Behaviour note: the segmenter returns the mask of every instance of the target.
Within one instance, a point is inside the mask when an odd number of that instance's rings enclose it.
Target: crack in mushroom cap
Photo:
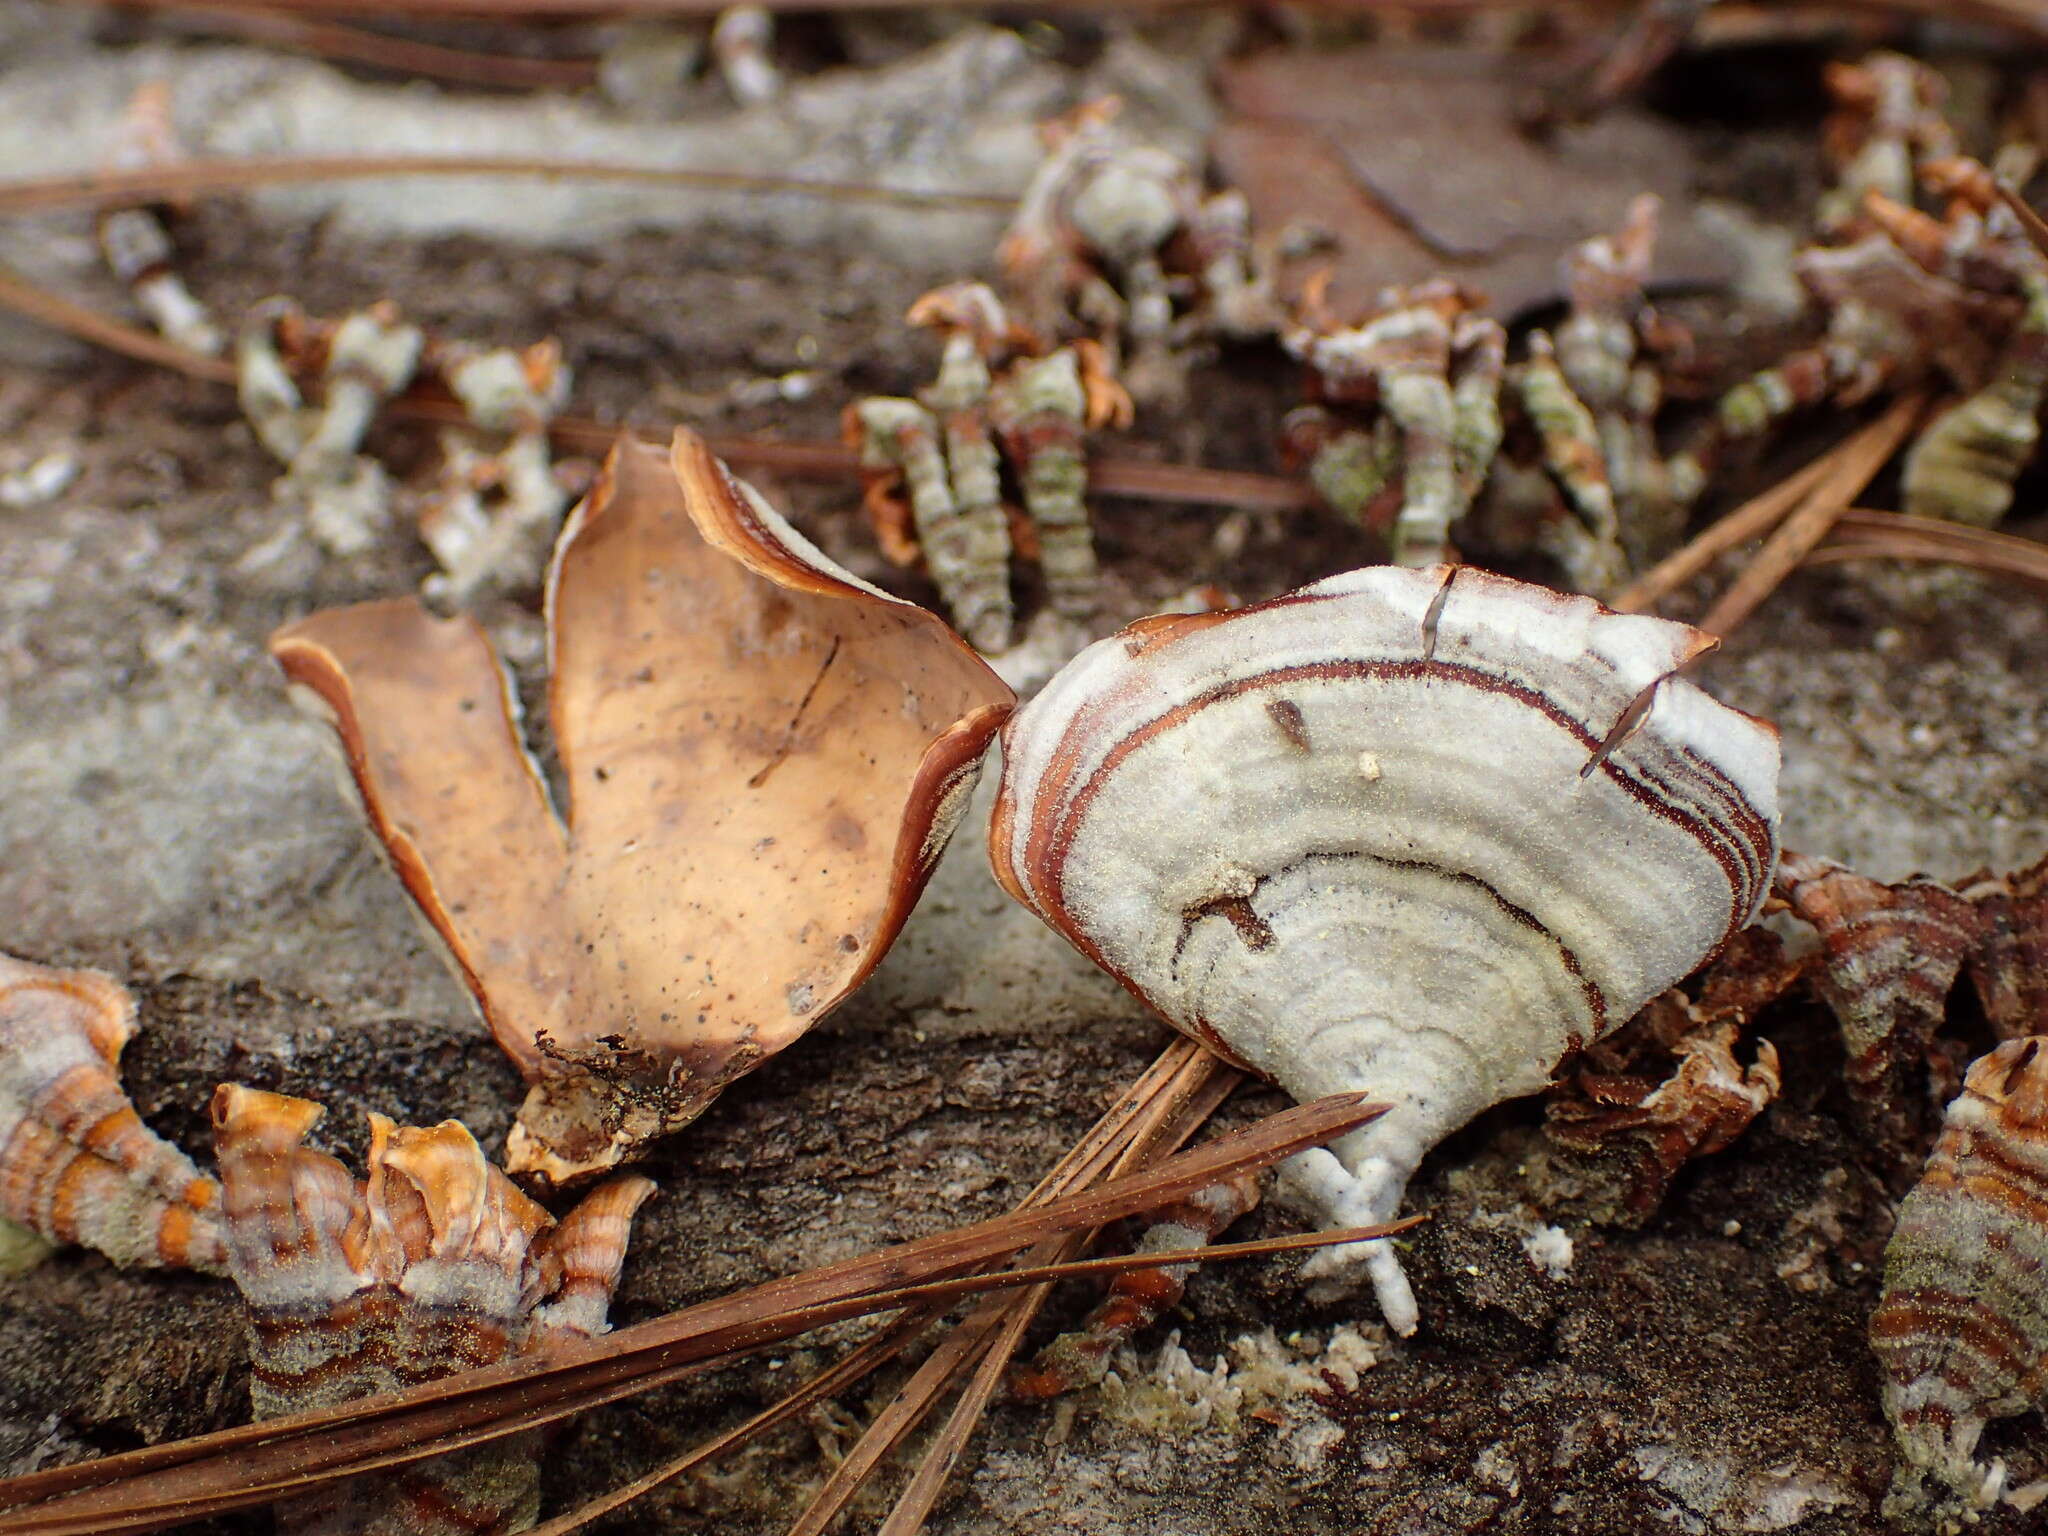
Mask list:
[[[509,1144],[512,1169],[567,1181],[613,1164],[692,1119],[732,1080],[791,1043],[861,982],[885,953],[919,895],[1013,694],[936,615],[880,592],[831,563],[687,432],[669,454],[624,440],[563,532],[548,581],[549,711],[569,801],[559,819],[522,739],[515,697],[480,627],[467,618],[440,620],[409,599],[317,613],[275,635],[272,648],[293,686],[333,724],[375,835],[477,1000],[495,1035],[533,1086]]]
[[[1084,652],[1005,728],[1005,770],[991,834],[991,859],[1004,886],[1171,1022],[1303,1098],[1360,1088],[1396,1103],[1383,1121],[1293,1165],[1295,1175],[1332,1225],[1389,1219],[1422,1153],[1486,1106],[1543,1087],[1562,1058],[1689,972],[1750,919],[1767,889],[1775,854],[1777,733],[1671,675],[1715,642],[1701,632],[1466,568],[1350,572],[1247,610],[1144,621]],[[1413,1326],[1414,1303],[1384,1242],[1323,1255],[1310,1269],[1328,1277],[1363,1259],[1395,1326]]]

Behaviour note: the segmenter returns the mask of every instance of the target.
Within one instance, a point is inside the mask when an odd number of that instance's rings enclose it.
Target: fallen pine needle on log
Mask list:
[[[1019,1212],[755,1287],[605,1335],[543,1360],[523,1359],[318,1412],[298,1414],[0,1482],[0,1532],[72,1536],[158,1529],[307,1492],[360,1473],[398,1466],[547,1423],[713,1367],[722,1360],[840,1320],[986,1290],[1129,1266],[1116,1259],[987,1275],[961,1275],[1059,1232],[1095,1228],[1321,1144],[1377,1117],[1385,1108],[1348,1093],[1290,1109],[1138,1173]],[[1344,1240],[1342,1234],[1321,1233],[1257,1246],[1263,1253]],[[1216,1254],[1244,1253],[1240,1244]]]
[[[904,1492],[885,1529],[918,1529],[1001,1378],[1002,1372],[1050,1289],[1044,1284],[988,1301],[959,1325],[881,1411],[789,1531],[789,1536],[818,1536],[879,1469],[890,1452],[927,1417],[953,1382],[971,1372],[968,1388]],[[1162,1146],[1171,1151],[1192,1134],[1235,1086],[1241,1075],[1194,1042],[1176,1039],[1117,1106],[1128,1109],[1121,1124],[1110,1126],[1115,1109],[1061,1161],[1026,1201],[1027,1208],[1104,1177],[1128,1172]],[[1050,1239],[1034,1247],[1026,1262],[1051,1263],[1070,1257],[1092,1234],[1082,1233]]]
[[[1622,590],[1609,605],[1621,613],[1643,613],[1709,567],[1717,558],[1762,535],[1772,535],[1699,626],[1720,635],[1748,616],[1821,539],[1901,443],[1924,407],[1923,396],[1900,400],[1882,416],[1716,522]]]
[[[1999,183],[1996,190],[2001,199],[2014,213],[2038,251],[2048,257],[2048,221],[2018,194],[2013,187]]]
[[[954,190],[901,188],[758,173],[548,158],[457,155],[368,155],[185,160],[171,165],[0,181],[0,215],[73,209],[97,210],[202,196],[214,196],[272,186],[400,177],[492,177],[552,180],[591,180],[753,195],[776,193],[916,208],[973,209],[1007,213],[1016,203],[1013,196]]]
[[[1724,639],[1749,617],[1820,542],[1903,442],[1921,416],[1928,401],[1923,394],[1906,396],[1828,455],[1830,467],[1699,621],[1698,628]]]
[[[1717,558],[1770,531],[1801,503],[1827,474],[1833,450],[1820,456],[1719,519],[1623,589],[1609,604],[1616,612],[1643,613],[1708,568]]]
[[[394,72],[502,90],[537,89],[578,90],[598,83],[597,60],[543,58],[481,52],[396,36],[322,19],[318,15],[291,16],[267,7],[221,3],[217,0],[182,0],[169,10],[169,26],[178,31],[229,37],[334,61],[362,64]]]
[[[1992,575],[2007,576],[2048,590],[2048,547],[2037,541],[1991,530],[1888,511],[1856,508],[1842,514],[1828,540],[1805,558],[1807,567],[1881,559],[1952,564]]]

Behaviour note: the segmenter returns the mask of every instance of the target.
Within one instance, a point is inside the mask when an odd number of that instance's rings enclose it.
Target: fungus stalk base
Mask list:
[[[1297,1155],[1282,1165],[1282,1177],[1326,1228],[1376,1225],[1395,1219],[1409,1178],[1420,1159],[1421,1147],[1390,1146],[1376,1125],[1372,1131],[1343,1139],[1331,1149],[1317,1148]],[[1369,1280],[1388,1327],[1401,1336],[1411,1335],[1419,1323],[1419,1307],[1391,1240],[1383,1239],[1329,1248],[1318,1253],[1303,1267],[1302,1278],[1313,1283],[1310,1294],[1320,1300],[1351,1291],[1360,1279]]]

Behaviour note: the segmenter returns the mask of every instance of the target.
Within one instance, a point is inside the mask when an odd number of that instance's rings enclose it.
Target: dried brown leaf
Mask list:
[[[789,1044],[867,976],[900,929],[972,784],[983,748],[1014,702],[1008,689],[932,613],[881,594],[832,566],[687,433],[673,455],[625,440],[564,533],[549,584],[550,712],[569,797],[564,831],[520,742],[515,705],[482,633],[470,620],[439,621],[409,599],[320,613],[278,633],[272,646],[291,681],[317,698],[336,727],[373,827],[414,900],[447,943],[499,1041],[534,1085],[510,1142],[510,1167],[565,1180],[611,1164],[694,1118],[726,1084]]]
[[[1335,262],[1330,297],[1338,315],[1360,310],[1384,286],[1447,276],[1487,292],[1498,313],[1509,314],[1558,295],[1557,261],[1572,244],[1620,225],[1630,199],[1645,191],[1658,192],[1673,210],[1690,209],[1691,143],[1638,111],[1620,110],[1540,144],[1523,132],[1499,60],[1467,50],[1373,49],[1272,51],[1226,68],[1221,85],[1228,115],[1213,146],[1226,180],[1245,191],[1260,227],[1273,231],[1294,223],[1330,231],[1337,246],[1299,264],[1301,271]],[[1727,253],[1689,215],[1669,219],[1658,252],[1658,281],[1695,283],[1724,280],[1729,274]]]
[[[324,714],[336,731],[372,829],[404,886],[445,944],[501,1044],[529,1076],[540,1070],[536,1034],[560,1028],[569,997],[558,980],[560,956],[527,924],[555,898],[567,871],[568,837],[552,813],[537,769],[524,750],[510,684],[480,627],[470,618],[437,619],[414,600],[398,598],[318,613],[274,634],[271,647],[301,705]]]

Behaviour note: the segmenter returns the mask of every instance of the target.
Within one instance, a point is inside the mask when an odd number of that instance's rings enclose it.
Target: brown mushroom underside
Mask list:
[[[935,615],[867,588],[825,561],[686,432],[670,454],[624,440],[564,532],[549,582],[550,712],[569,802],[560,820],[525,748],[509,683],[473,619],[438,619],[409,597],[319,613],[277,632],[272,649],[294,686],[315,696],[334,723],[371,825],[412,897],[447,946],[498,1040],[534,1085],[512,1136],[509,1166],[563,1180],[613,1164],[695,1117],[726,1084],[790,1043],[866,977],[902,926],[1012,694]]]

